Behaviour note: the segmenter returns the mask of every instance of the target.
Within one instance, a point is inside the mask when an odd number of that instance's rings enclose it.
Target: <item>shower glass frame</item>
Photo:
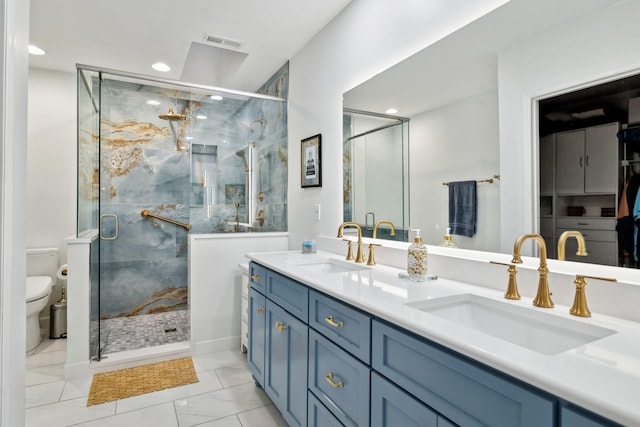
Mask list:
[[[286,206],[287,182],[286,153],[287,145],[286,100],[282,98],[129,73],[78,64],[78,175],[77,236],[99,235],[101,231],[101,199],[106,193],[104,181],[100,176],[104,153],[101,153],[101,142],[107,134],[103,133],[103,90],[110,90],[106,83],[112,80],[126,85],[133,84],[163,92],[174,92],[183,104],[189,107],[190,120],[196,121],[195,106],[212,95],[218,95],[244,103],[242,114],[233,115],[234,121],[242,124],[234,132],[245,140],[233,142],[239,146],[224,147],[194,141],[194,125],[188,124],[184,133],[175,126],[168,125],[175,137],[176,151],[188,150],[189,182],[192,187],[199,181],[194,176],[195,165],[202,159],[219,159],[236,168],[241,165],[234,182],[225,192],[237,190],[243,199],[236,203],[234,215],[233,206],[214,204],[214,200],[224,200],[225,194],[205,189],[196,203],[192,188],[188,189],[188,200],[183,217],[175,219],[185,223],[192,223],[191,233],[211,233],[235,231],[286,231]],[[100,281],[103,269],[100,244],[92,245],[91,294],[91,320],[102,320]],[[91,355],[95,361],[102,356],[100,326],[90,337]],[[235,218],[235,225],[226,224],[214,230],[206,228],[215,215]],[[265,123],[278,130],[273,137],[272,132],[265,137]],[[276,105],[278,121],[274,118],[268,105]],[[283,199],[277,203],[269,204],[269,197]],[[209,172],[215,173],[216,166],[210,161]],[[279,214],[281,219],[279,224],[270,219]],[[159,223],[154,219],[146,219],[156,227]],[[280,226],[284,224],[284,229],[268,228]],[[284,185],[274,191],[277,183]]]

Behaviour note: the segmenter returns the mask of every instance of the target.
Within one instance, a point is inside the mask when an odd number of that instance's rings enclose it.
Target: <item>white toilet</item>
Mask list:
[[[26,313],[26,349],[28,353],[40,344],[42,337],[40,327],[39,315],[42,310],[49,305],[49,299],[52,291],[53,281],[51,277],[45,276],[30,276],[26,278],[26,296],[27,300]]]
[[[39,318],[42,311],[49,307],[52,290],[56,276],[56,272],[59,264],[58,257],[58,248],[37,248],[35,249],[27,249],[26,307],[26,351],[28,352],[34,349],[40,344],[42,337]]]

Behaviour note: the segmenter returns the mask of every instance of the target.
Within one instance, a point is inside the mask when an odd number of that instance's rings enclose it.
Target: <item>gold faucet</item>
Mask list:
[[[362,233],[360,225],[354,222],[343,222],[339,227],[337,237],[342,239],[343,235],[343,229],[348,226],[356,228],[358,233],[357,250],[355,262],[358,263],[364,263],[364,258],[362,252]]]
[[[375,223],[372,236],[373,238],[377,238],[377,230],[380,225],[385,224],[389,225],[391,230],[390,235],[391,236],[395,236],[395,228],[392,222],[388,221],[380,221],[376,223]]]
[[[578,231],[564,231],[560,236],[558,240],[558,260],[563,261],[565,260],[565,248],[566,242],[569,237],[576,237],[578,244],[578,249],[575,255],[582,256],[587,256],[588,254],[586,250],[586,243],[583,235]]]
[[[516,278],[517,270],[515,265],[511,264],[494,261],[490,261],[490,263],[500,265],[508,266],[509,280],[508,279],[507,291],[505,292],[504,299],[519,300],[522,298],[521,297],[518,291]]]
[[[548,280],[547,255],[546,245],[544,239],[538,234],[523,234],[515,241],[512,263],[517,264],[522,263],[521,254],[521,249],[523,242],[529,239],[534,239],[537,243],[539,247],[539,256],[540,262],[538,270],[539,274],[539,280],[537,294],[533,301],[534,306],[545,308],[552,308],[554,307],[549,290]]]
[[[395,228],[392,222],[388,221],[380,221],[375,223],[372,236],[374,239],[377,238],[377,230],[380,225],[385,224],[389,225],[390,229],[391,229],[390,236],[395,236]],[[374,256],[374,252],[375,246],[382,246],[378,244],[370,243],[369,245],[368,254],[367,265],[372,266],[376,264]]]
[[[584,289],[587,283],[586,278],[614,282],[618,281],[614,278],[599,277],[583,275],[576,275],[574,282],[576,289],[573,305],[570,309],[570,314],[577,316],[584,317],[590,317],[591,313],[587,305],[585,290]]]

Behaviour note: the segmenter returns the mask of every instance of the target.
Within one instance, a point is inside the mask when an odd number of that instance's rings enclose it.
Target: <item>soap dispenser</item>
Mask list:
[[[410,280],[417,281],[423,281],[427,280],[427,247],[422,243],[422,239],[419,235],[419,230],[414,238],[414,242],[409,246],[408,251],[407,273],[408,273]]]
[[[451,227],[447,228],[447,232],[444,237],[444,239],[440,244],[439,246],[444,247],[457,247],[457,245],[453,242],[451,234],[450,235]]]

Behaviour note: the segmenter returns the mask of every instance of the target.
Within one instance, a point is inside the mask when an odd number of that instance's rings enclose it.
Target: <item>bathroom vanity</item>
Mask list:
[[[291,426],[453,426],[457,425],[526,426],[595,426],[640,424],[640,411],[635,403],[640,395],[639,351],[640,327],[634,322],[596,314],[588,319],[573,317],[557,304],[554,310],[534,308],[530,298],[510,302],[501,297],[505,292],[444,278],[418,283],[399,278],[400,269],[384,265],[368,266],[344,261],[340,256],[327,252],[308,254],[291,251],[250,254],[249,335],[248,362],[257,384],[263,388]]]

